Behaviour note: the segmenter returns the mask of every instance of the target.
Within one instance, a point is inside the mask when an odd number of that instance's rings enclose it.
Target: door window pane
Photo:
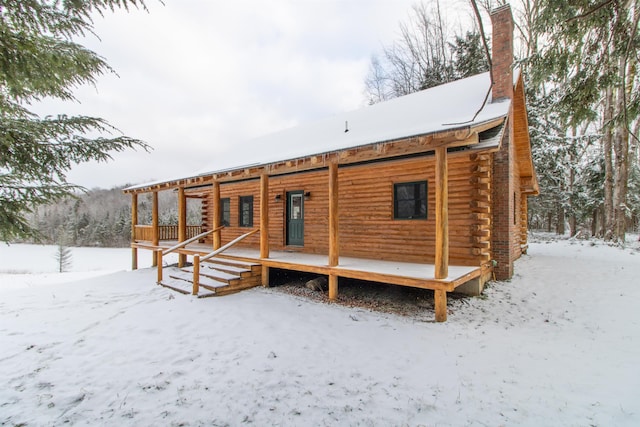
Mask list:
[[[295,220],[302,219],[302,195],[298,194],[294,194],[296,195],[291,195],[290,218],[291,219]]]

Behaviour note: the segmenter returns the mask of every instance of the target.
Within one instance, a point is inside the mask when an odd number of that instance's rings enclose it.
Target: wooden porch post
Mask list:
[[[193,266],[193,276],[192,291],[192,295],[198,295],[199,293],[200,268],[200,255],[194,255],[193,260],[194,261]]]
[[[445,279],[448,275],[449,249],[448,214],[448,177],[447,156],[446,147],[440,147],[436,149],[436,168],[435,185],[436,189],[435,200],[436,207],[435,214],[436,231],[435,244],[435,279]]]
[[[136,240],[136,227],[138,224],[138,200],[137,193],[132,193],[131,196],[131,240],[133,244]],[[136,247],[132,247],[132,270],[136,270],[138,267],[138,251]]]
[[[187,202],[184,188],[180,187],[178,190],[178,242],[184,242],[187,238],[187,229],[186,225],[187,221],[186,214],[187,216]],[[178,266],[181,268],[185,266],[186,260],[186,255],[181,253],[180,252],[178,259]]]
[[[269,258],[269,212],[268,208],[269,198],[269,178],[267,174],[262,174],[260,178],[260,258],[262,259]],[[263,265],[261,275],[263,287],[269,287],[269,267]]]
[[[221,219],[220,196],[220,185],[219,181],[213,181],[213,228],[215,229],[221,226],[222,218]],[[216,250],[221,247],[221,231],[219,230],[213,233],[213,249]]]
[[[339,193],[338,182],[338,164],[333,162],[329,164],[329,267],[334,267],[339,265],[339,214],[338,197]],[[338,293],[338,277],[332,273],[329,277],[329,300],[336,300]]]
[[[157,246],[159,243],[159,224],[158,201],[158,192],[154,191],[152,194],[152,234],[153,238],[152,245]],[[154,253],[152,264],[153,267],[157,266],[157,258]]]
[[[436,150],[436,162],[435,185],[436,189],[435,200],[436,207],[435,212],[436,233],[435,240],[435,279],[443,279],[448,277],[449,251],[448,208],[448,176],[447,153],[446,147],[438,147]],[[435,314],[437,323],[446,321],[447,315],[446,301],[447,301],[446,291],[442,290],[435,290]]]
[[[434,290],[435,314],[435,318],[436,322],[445,322],[447,319],[447,298],[445,290]]]
[[[157,282],[158,284],[162,283],[163,279],[163,260],[162,262],[163,254],[163,249],[159,249],[153,252],[156,260],[157,272]]]

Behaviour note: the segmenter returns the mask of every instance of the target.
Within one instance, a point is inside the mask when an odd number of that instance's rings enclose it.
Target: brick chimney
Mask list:
[[[496,263],[493,271],[497,280],[506,280],[512,278],[514,261],[520,254],[520,241],[518,240],[515,222],[517,205],[520,199],[520,193],[517,186],[514,165],[513,137],[514,133],[513,124],[513,106],[511,106],[500,150],[493,155],[493,170],[492,201],[493,225],[491,243],[491,250],[493,259]],[[492,96],[492,102],[503,100],[512,99],[514,94],[513,75],[513,35],[514,25],[510,5],[505,5],[491,11],[492,29],[492,75],[493,79]]]
[[[505,98],[513,99],[513,40],[514,24],[510,5],[506,4],[491,11],[492,31],[492,68],[493,78],[492,97],[494,101]]]

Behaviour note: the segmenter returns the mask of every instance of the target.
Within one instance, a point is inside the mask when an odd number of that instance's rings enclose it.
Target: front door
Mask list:
[[[286,231],[287,240],[286,244],[294,246],[304,246],[304,191],[293,191],[291,192],[287,192],[287,233]]]

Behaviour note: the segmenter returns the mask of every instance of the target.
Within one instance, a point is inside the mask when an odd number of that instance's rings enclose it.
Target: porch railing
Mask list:
[[[160,225],[159,228],[159,240],[177,240],[179,231],[178,225]],[[188,240],[202,233],[202,226],[186,226],[186,236]]]
[[[158,240],[177,240],[179,231],[178,225],[160,225],[158,228]],[[135,232],[134,241],[152,241],[154,237],[153,232],[153,225],[135,225]],[[202,226],[187,226],[186,228],[187,240],[202,233]]]
[[[220,226],[212,230],[206,231],[194,236],[167,249],[161,252],[163,256],[182,248],[187,245],[197,240],[201,239],[210,234],[218,231],[224,228],[224,226]]]
[[[149,225],[136,225],[134,231],[135,231],[134,236],[134,241],[152,241],[154,237],[154,233],[153,226]]]

